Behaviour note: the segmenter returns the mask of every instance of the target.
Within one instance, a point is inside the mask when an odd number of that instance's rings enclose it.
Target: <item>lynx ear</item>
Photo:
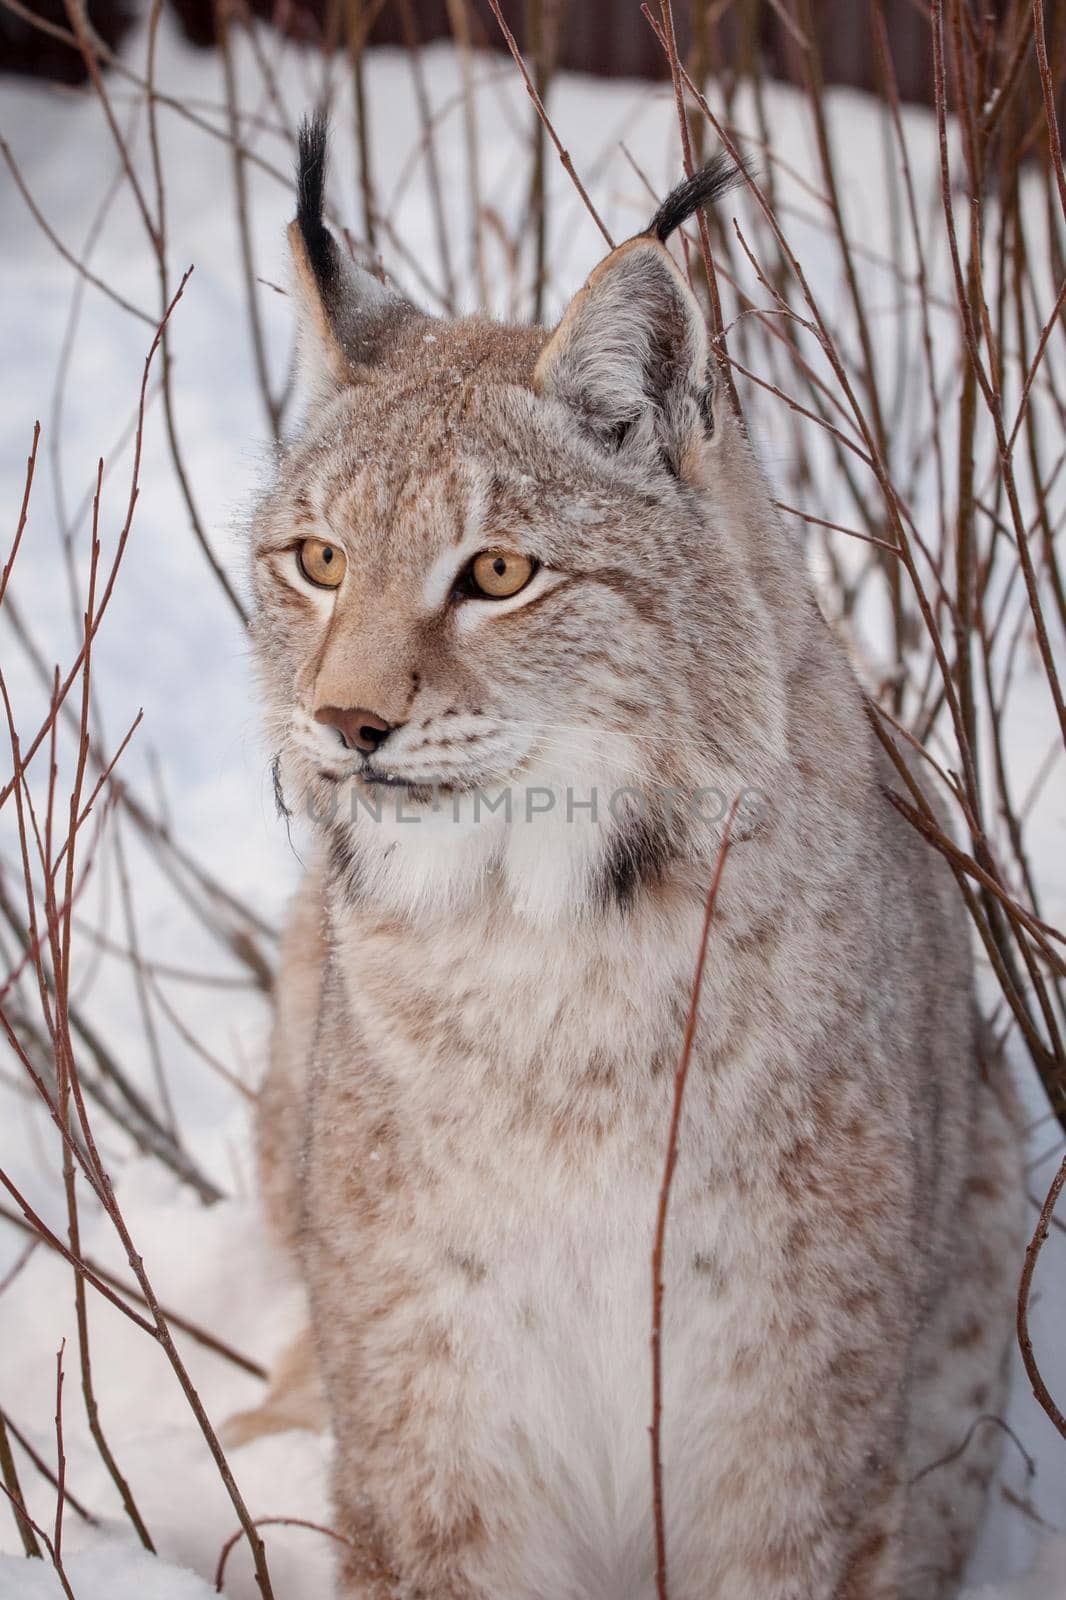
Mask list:
[[[299,131],[297,175],[298,200],[296,217],[288,228],[298,320],[298,361],[305,388],[318,400],[326,399],[360,379],[360,368],[373,367],[386,358],[390,347],[407,318],[419,315],[408,301],[349,259],[322,220],[328,136],[326,118],[318,112],[303,122]]]
[[[699,476],[699,454],[710,414],[707,335],[700,307],[663,242],[698,206],[709,203],[737,180],[736,168],[720,159],[673,192],[656,213],[646,233],[624,243],[602,261],[573,300],[540,357],[533,378],[537,391],[563,401],[604,449],[634,454],[640,450],[664,459],[675,476],[693,480]]]

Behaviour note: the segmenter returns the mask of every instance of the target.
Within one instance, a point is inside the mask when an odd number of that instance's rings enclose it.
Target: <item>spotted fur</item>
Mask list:
[[[320,860],[299,895],[279,977],[277,1029],[259,1127],[270,1214],[303,1265],[336,1447],[333,1522],[350,1541],[337,1582],[344,1600],[651,1600],[655,1593],[650,1458],[650,1252],[671,1102],[706,892],[721,839],[723,805],[678,805],[676,796],[745,797],[717,905],[682,1125],[665,1263],[663,1470],[671,1600],[947,1600],[972,1542],[999,1435],[984,1427],[951,1463],[936,1467],[1000,1401],[1016,1240],[1017,1138],[1001,1066],[980,1060],[967,929],[952,880],[886,799],[887,770],[842,652],[816,612],[800,549],[781,527],[751,449],[727,407],[706,411],[707,342],[697,304],[658,235],[708,189],[690,188],[596,269],[553,332],[428,318],[321,242],[320,170],[305,173],[292,239],[310,408],[254,518],[255,641],[270,740],[288,810],[315,816]],[[458,581],[474,553],[500,547],[539,564],[529,587],[502,603],[475,599]],[[315,590],[300,574],[296,549],[307,536],[330,541],[348,560],[340,588]],[[393,729],[372,754],[351,749],[315,711],[359,707]],[[299,1385],[291,1362],[264,1426],[289,1425]],[[508,818],[505,797],[541,804]]]

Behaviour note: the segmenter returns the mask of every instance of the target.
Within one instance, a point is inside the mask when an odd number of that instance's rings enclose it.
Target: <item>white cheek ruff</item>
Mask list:
[[[549,748],[507,785],[486,785],[474,792],[440,792],[435,806],[413,803],[402,788],[385,788],[362,799],[352,812],[348,785],[342,786],[336,821],[350,830],[350,841],[359,864],[360,890],[372,901],[402,913],[457,907],[482,893],[490,876],[497,873],[512,907],[531,924],[550,927],[604,902],[603,885],[611,854],[618,844],[620,823],[608,804],[616,782],[593,755],[578,761],[567,748],[563,766]]]

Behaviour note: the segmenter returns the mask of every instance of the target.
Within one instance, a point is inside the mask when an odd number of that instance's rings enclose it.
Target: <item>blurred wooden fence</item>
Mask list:
[[[766,0],[677,0],[674,11],[679,46],[687,59],[698,53],[695,35],[702,32],[708,70],[737,70],[757,50],[772,76],[801,80],[803,71],[801,40],[808,27],[815,28],[826,81],[876,89],[880,82],[868,0],[786,0],[773,6]],[[502,0],[501,8],[524,50],[538,31],[546,38],[553,65],[605,76],[664,77],[664,55],[640,9],[639,0]],[[367,28],[371,42],[403,44],[413,25],[422,41],[450,36],[456,11],[466,10],[474,38],[493,47],[501,44],[499,30],[486,0],[470,0],[465,6],[444,0],[250,0],[257,14],[281,21],[288,31],[313,39],[331,32],[340,39],[349,27]],[[906,99],[931,100],[931,64],[928,23],[917,0],[882,0],[901,93]],[[180,14],[190,37],[205,45],[213,41],[216,0],[169,0]]]
[[[715,73],[741,72],[757,51],[770,74],[797,82],[805,81],[804,38],[814,31],[824,81],[875,90],[882,82],[867,0],[680,0],[674,7],[679,44],[685,56]],[[539,35],[546,63],[608,76],[663,77],[663,54],[635,0],[503,0],[503,11],[523,46]],[[354,35],[374,43],[404,44],[414,35],[424,42],[452,34],[457,18],[466,18],[475,41],[498,47],[500,34],[486,0],[247,0],[258,15],[309,41],[333,40],[339,47]],[[928,19],[922,0],[882,0],[900,94],[907,100],[928,101],[931,97],[931,60]],[[0,6],[0,69],[36,73],[74,83],[84,76],[80,58]],[[206,47],[214,43],[217,6],[227,2],[239,13],[246,0],[167,0],[191,41]],[[111,45],[117,41],[144,0],[89,0],[88,11],[96,29]],[[31,8],[51,21],[66,23],[64,0],[30,0]],[[1049,0],[1048,39],[1061,35],[1065,0]],[[1004,11],[1003,0],[972,7],[991,22]]]

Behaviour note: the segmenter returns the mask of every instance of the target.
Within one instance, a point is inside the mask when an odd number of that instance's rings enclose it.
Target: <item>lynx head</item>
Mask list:
[[[701,308],[663,242],[681,221],[728,186],[733,174],[719,162],[671,194],[645,232],[614,249],[593,272],[552,334],[479,319],[435,320],[352,262],[322,221],[326,127],[313,120],[300,137],[298,213],[290,228],[307,416],[257,514],[254,554],[255,640],[284,797],[324,831],[347,893],[401,910],[454,901],[494,884],[529,917],[606,914],[665,879],[697,869],[712,850],[731,796],[769,784],[784,749],[783,674],[757,573],[773,511],[740,429],[714,390]]]

